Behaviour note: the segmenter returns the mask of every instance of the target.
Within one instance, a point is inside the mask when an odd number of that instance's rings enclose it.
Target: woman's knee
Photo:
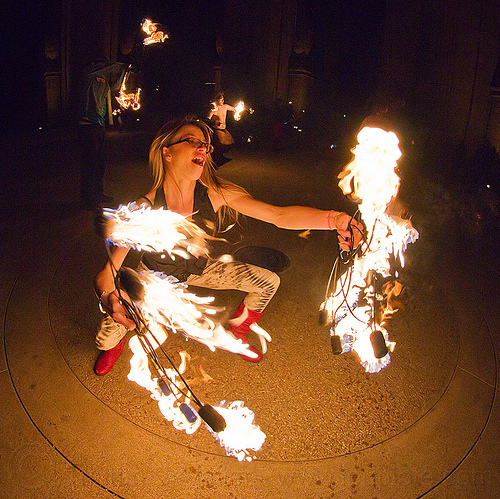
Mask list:
[[[116,346],[127,333],[127,329],[122,325],[116,322],[106,313],[101,323],[101,326],[95,338],[95,344],[99,350],[108,350]]]

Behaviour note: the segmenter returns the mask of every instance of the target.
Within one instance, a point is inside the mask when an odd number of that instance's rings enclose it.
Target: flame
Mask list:
[[[359,209],[367,231],[366,242],[357,254],[352,265],[339,278],[336,284],[339,291],[332,293],[321,306],[335,326],[331,327],[331,335],[339,336],[343,352],[352,350],[356,352],[367,372],[377,372],[390,363],[390,352],[394,350],[395,343],[389,341],[389,334],[382,325],[388,317],[394,313],[395,309],[380,310],[382,303],[374,283],[377,275],[387,278],[392,276],[392,272],[390,259],[391,255],[404,266],[404,253],[408,244],[418,239],[418,233],[413,227],[410,221],[388,213],[392,201],[396,199],[400,183],[399,177],[396,173],[397,161],[401,156],[398,137],[393,133],[376,128],[365,127],[358,134],[358,144],[352,151],[355,156],[339,175],[339,185],[343,192],[359,203]],[[381,358],[377,358],[370,337],[375,330],[382,335],[388,353]],[[384,286],[383,292],[398,296],[401,292],[401,283]],[[386,300],[386,306],[390,305],[390,296]]]
[[[126,205],[120,205],[118,209],[103,208],[103,215],[107,220],[108,230],[107,241],[113,245],[135,249],[140,251],[157,252],[167,251],[171,255],[189,259],[189,254],[196,256],[208,256],[206,241],[213,238],[207,235],[203,230],[183,216],[165,209],[152,209],[149,205],[133,203]]]
[[[136,275],[144,292],[137,295],[134,305],[136,312],[142,319],[135,324],[142,323],[141,331],[128,342],[133,354],[128,378],[148,390],[164,416],[175,428],[188,434],[194,433],[201,424],[201,418],[191,405],[191,396],[201,409],[202,405],[175,369],[165,369],[158,360],[154,351],[162,345],[167,337],[166,330],[178,332],[207,346],[212,351],[219,348],[251,357],[256,356],[242,340],[236,338],[213,319],[217,310],[209,305],[214,297],[200,297],[188,291],[186,285],[179,282],[174,277],[144,269]],[[188,258],[190,254],[197,256],[208,255],[206,240],[210,238],[205,232],[184,217],[165,209],[153,210],[145,204],[130,203],[117,209],[102,209],[106,220],[107,242],[119,246],[148,251],[167,251],[170,255]],[[244,407],[244,403],[239,401],[217,410],[226,421],[226,428],[217,434],[207,426],[225,449],[227,455],[251,461],[250,451],[259,450],[266,436],[253,423],[253,413]],[[266,347],[266,341],[272,340],[267,332],[255,324],[255,331],[259,336],[264,352]],[[190,356],[181,352],[181,364],[178,370],[182,376]],[[149,368],[150,359],[158,375],[153,377]],[[201,371],[204,381],[211,378],[201,369]]]
[[[140,340],[155,349],[164,343],[167,337],[165,326],[174,331],[179,331],[181,326],[184,334],[210,346],[216,346],[247,355],[254,355],[241,341],[236,339],[219,325],[213,329],[214,323],[203,315],[210,297],[201,298],[186,292],[183,285],[173,282],[173,278],[149,271],[139,273],[145,286],[144,298],[140,303],[136,303],[148,325],[141,333],[141,339],[136,335],[131,338],[129,345],[133,353],[130,363],[131,368],[128,378],[148,390],[166,419],[171,422],[176,429],[190,434],[195,432],[201,425],[201,419],[191,404],[190,390],[174,369],[157,368],[159,376],[153,377],[149,368],[149,359]],[[237,401],[230,404],[221,403],[220,407],[213,407],[225,420],[226,428],[217,434],[206,424],[205,426],[225,450],[227,455],[235,457],[239,460],[251,461],[254,457],[249,452],[260,450],[266,435],[253,423],[254,413],[244,406],[243,401]],[[181,364],[177,370],[182,376],[191,357],[185,352],[180,352]],[[171,290],[160,294],[153,284],[169,283]],[[213,379],[200,367],[201,381],[207,381]],[[161,310],[157,310],[151,315],[155,304],[151,305],[150,301],[162,303]],[[179,296],[179,288],[172,292],[172,286],[182,288]],[[210,341],[210,330],[213,334]]]
[[[214,408],[226,420],[226,426],[225,430],[219,433],[214,433],[207,425],[207,428],[225,449],[227,455],[235,457],[240,461],[252,461],[253,457],[248,450],[257,451],[263,446],[266,436],[259,427],[253,424],[254,414],[251,410],[245,407],[243,401],[235,401],[231,403],[227,403],[223,401],[219,406]]]
[[[234,115],[234,119],[238,122],[241,118],[241,113],[245,110],[245,106],[243,101],[239,101],[235,107]]]
[[[163,43],[165,39],[169,38],[168,34],[164,33],[165,32],[159,30],[160,24],[154,23],[148,19],[144,19],[144,20],[141,26],[143,31],[149,36],[143,39],[143,45],[148,45],[156,43]]]
[[[213,351],[218,348],[253,357],[257,356],[242,341],[237,339],[211,318],[218,311],[208,305],[215,299],[211,297],[200,297],[187,291],[186,286],[173,277],[159,272],[146,270],[137,274],[145,291],[142,301],[136,303],[151,327],[162,326],[176,332],[181,332],[188,337],[204,344]],[[107,221],[107,242],[117,246],[146,251],[167,252],[173,257],[208,256],[206,240],[211,238],[203,230],[183,216],[165,209],[154,210],[145,204],[130,203],[117,209],[103,209],[103,214]],[[262,328],[258,328],[258,334],[264,349],[271,338]]]
[[[204,344],[212,351],[220,348],[231,352],[255,357],[256,353],[249,351],[249,345],[236,338],[220,324],[215,322],[212,318],[218,311],[209,305],[215,299],[211,297],[200,297],[193,293],[188,291],[186,285],[177,281],[174,277],[150,270],[146,270],[138,273],[140,280],[145,292],[142,300],[135,303],[148,323],[149,327],[155,331],[166,328],[174,332],[178,332],[189,338]]]
[[[127,93],[127,85],[130,77],[131,69],[131,65],[129,65],[126,72],[121,84],[119,94],[116,98],[122,109],[126,109],[131,108],[135,111],[140,108],[140,100],[141,88],[137,87],[136,92],[134,93]]]
[[[177,430],[192,434],[201,426],[202,420],[192,406],[189,391],[174,369],[163,369],[161,376],[153,378],[149,369],[149,359],[142,346],[138,336],[133,336],[129,342],[133,355],[130,361],[130,371],[128,375],[128,379],[135,382],[150,392],[166,420],[170,421]],[[251,455],[249,451],[258,451],[263,445],[266,435],[253,423],[254,413],[244,406],[244,402],[238,401],[227,403],[223,401],[220,406],[214,408],[224,419],[226,423],[226,428],[217,434],[206,424],[205,426],[224,449],[228,456],[236,457],[240,461],[251,461],[255,456]],[[158,330],[153,336],[149,332],[145,335],[152,345],[162,344],[166,338],[166,334],[160,335]],[[177,370],[182,375],[186,370],[190,357],[186,352],[180,352],[181,363]]]
[[[131,369],[127,377],[149,391],[152,398],[158,402],[158,407],[165,418],[172,423],[177,430],[184,431],[188,434],[192,434],[198,429],[202,422],[195,411],[190,405],[191,400],[188,393],[183,395],[178,388],[183,386],[181,379],[173,369],[166,369],[163,378],[153,378],[149,369],[149,360],[137,336],[133,336],[129,341],[129,345],[133,353],[130,363]],[[186,352],[180,352],[181,364],[178,369],[182,375],[185,371],[189,356]],[[160,344],[164,342],[167,334],[156,331],[154,336],[159,340]],[[156,342],[148,332],[149,342],[156,346]],[[163,384],[163,390],[159,387]],[[186,417],[187,413],[191,421]]]
[[[398,281],[394,280],[386,283],[382,286],[382,290],[385,302],[385,306],[381,309],[380,318],[377,318],[377,322],[380,324],[384,324],[391,317],[402,307],[402,303],[397,299],[401,294],[403,290],[403,285]]]

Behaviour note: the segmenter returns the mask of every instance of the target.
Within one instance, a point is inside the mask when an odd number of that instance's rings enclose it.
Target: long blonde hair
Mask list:
[[[168,147],[176,133],[184,126],[189,125],[193,125],[199,128],[202,132],[206,142],[211,143],[212,131],[204,122],[193,116],[184,117],[171,120],[162,126],[152,143],[149,154],[149,164],[153,178],[153,183],[152,190],[156,190],[162,187],[165,180],[168,174],[166,164],[162,152],[163,147]],[[206,188],[213,189],[223,196],[223,188],[231,185],[218,176],[214,163],[210,154],[207,154],[207,158],[201,175],[199,180]],[[237,220],[238,216],[237,212],[224,204],[217,212],[216,226],[214,230],[214,234],[222,231],[225,224]]]

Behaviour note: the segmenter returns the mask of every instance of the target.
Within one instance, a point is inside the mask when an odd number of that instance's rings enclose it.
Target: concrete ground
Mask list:
[[[281,286],[260,323],[274,338],[263,361],[255,365],[225,351],[210,352],[206,347],[171,334],[165,349],[175,359],[181,349],[192,355],[189,376],[195,379],[202,365],[212,380],[194,385],[198,397],[209,404],[242,399],[267,438],[251,463],[229,457],[203,426],[191,436],[176,430],[163,417],[147,391],[127,379],[131,354],[127,348],[109,375],[97,378],[92,369],[98,353],[92,341],[100,316],[92,289],[93,278],[105,261],[104,245],[93,232],[93,214],[78,209],[77,153],[72,133],[44,131],[11,138],[3,155],[7,189],[2,189],[1,317],[2,352],[0,360],[0,498],[152,498],[163,497],[206,498],[492,498],[500,495],[497,453],[500,443],[500,408],[498,402],[498,372],[499,332],[498,291],[499,259],[493,232],[475,232],[472,243],[453,232],[454,202],[418,173],[418,164],[402,173],[404,194],[421,238],[407,249],[407,263],[400,280],[405,284],[404,306],[389,323],[389,333],[396,346],[390,365],[377,374],[367,374],[353,354],[332,355],[328,329],[318,325],[318,311],[338,248],[333,233],[316,231],[306,237],[247,219],[242,222],[244,237],[238,244],[271,246],[287,254],[292,264],[281,275]],[[316,141],[305,149],[278,153],[245,143],[228,154],[233,158],[219,172],[268,202],[354,210],[335,184],[342,165],[327,144]],[[110,156],[105,191],[122,204],[146,191],[148,134],[111,132],[108,138]],[[228,308],[235,306],[234,297],[229,297]]]

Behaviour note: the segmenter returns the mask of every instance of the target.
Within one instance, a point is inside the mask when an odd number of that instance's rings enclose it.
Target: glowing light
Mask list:
[[[401,179],[396,175],[397,161],[401,155],[398,145],[399,141],[394,133],[375,128],[365,127],[358,134],[358,144],[353,150],[354,158],[339,175],[339,185],[343,192],[359,203],[359,209],[367,231],[366,242],[356,256],[352,264],[338,279],[336,285],[339,289],[328,297],[320,308],[328,314],[329,321],[334,323],[330,335],[339,336],[343,353],[352,349],[357,353],[365,370],[369,372],[377,372],[390,363],[390,352],[394,350],[395,343],[390,342],[387,330],[383,327],[385,320],[396,311],[390,308],[390,295],[397,295],[402,291],[399,282],[385,289],[387,300],[386,310],[379,313],[380,317],[377,321],[377,310],[382,306],[378,291],[375,287],[377,275],[387,278],[392,276],[390,257],[395,257],[404,266],[404,251],[409,243],[414,242],[418,237],[418,233],[413,227],[410,221],[388,213],[387,208],[397,195]],[[376,355],[374,343],[375,331],[386,348],[377,348],[383,353],[382,357]]]

